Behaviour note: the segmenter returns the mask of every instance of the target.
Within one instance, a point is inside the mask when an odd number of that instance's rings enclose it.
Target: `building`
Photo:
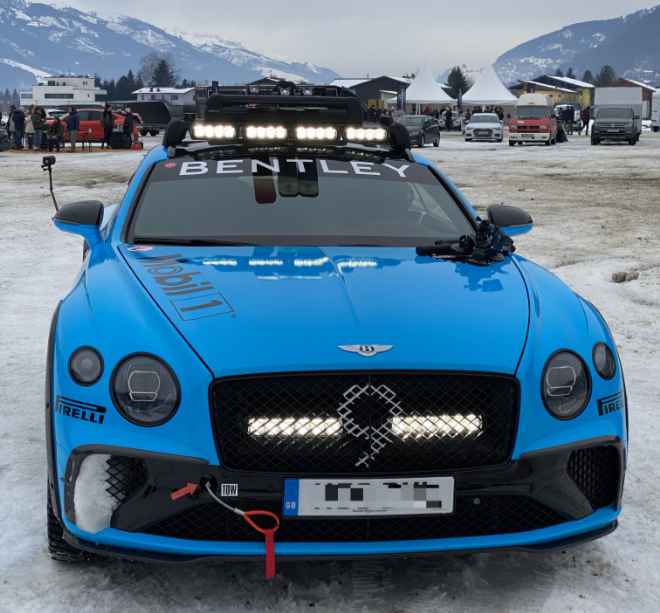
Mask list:
[[[595,85],[569,77],[561,77],[553,75],[543,75],[536,78],[535,81],[571,90],[577,95],[577,101],[581,108],[586,108],[592,106],[594,101]]]
[[[196,87],[181,88],[163,87],[147,87],[134,91],[132,94],[137,96],[137,102],[164,102],[172,106],[181,106],[194,105],[196,101]]]
[[[631,79],[623,78],[618,78],[615,82],[611,84],[611,87],[633,87],[642,89],[642,98],[643,102],[642,119],[650,119],[652,115],[654,95],[657,89],[645,83]]]
[[[518,86],[511,89],[518,96],[525,94],[540,94],[544,95],[550,99],[553,106],[560,104],[578,104],[580,96],[576,90],[567,87],[551,84],[536,80],[521,80]]]
[[[370,108],[385,108],[387,102],[393,98],[397,99],[397,107],[403,109],[405,104],[405,92],[411,83],[410,79],[400,77],[384,76],[373,78],[366,77],[360,78],[343,78],[334,80],[330,85],[346,88],[354,92],[363,103]]]
[[[20,105],[27,108],[33,104],[45,107],[95,106],[104,104],[107,96],[107,91],[97,87],[93,76],[50,76],[39,80],[30,90],[20,92]]]

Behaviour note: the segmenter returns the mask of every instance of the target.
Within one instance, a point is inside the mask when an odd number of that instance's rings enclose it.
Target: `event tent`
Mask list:
[[[497,74],[493,66],[487,66],[482,72],[471,89],[464,95],[462,101],[464,105],[489,106],[509,106],[513,105],[517,102],[517,98],[504,85]]]
[[[418,74],[406,91],[406,102],[410,104],[427,105],[451,105],[456,102],[449,96],[435,79],[433,73],[429,67],[424,67]]]

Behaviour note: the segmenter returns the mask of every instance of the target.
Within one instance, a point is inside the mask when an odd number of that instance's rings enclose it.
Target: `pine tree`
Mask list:
[[[613,67],[609,65],[605,65],[599,73],[595,84],[600,87],[607,87],[613,84],[617,77],[616,73]]]
[[[555,76],[560,77],[564,77],[564,74],[560,68],[557,68],[555,75]]]
[[[566,75],[566,77],[572,79],[576,79],[576,76],[572,67],[570,67]]]
[[[460,66],[456,66],[451,70],[447,79],[448,91],[449,95],[455,99],[464,94],[469,90],[472,84],[463,72]]]
[[[587,83],[594,84],[595,80],[595,79],[591,71],[587,69],[584,73],[583,78],[582,76],[582,81]]]
[[[157,64],[153,75],[151,85],[159,87],[173,87],[176,83],[176,77],[172,68],[167,60],[163,58]]]

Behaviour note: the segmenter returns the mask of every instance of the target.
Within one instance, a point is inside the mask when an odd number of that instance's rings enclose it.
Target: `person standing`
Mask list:
[[[64,126],[59,116],[58,115],[50,125],[48,129],[48,151],[52,152],[55,148],[58,153],[60,150],[60,144],[62,141],[64,133]]]
[[[71,111],[68,116],[66,122],[69,139],[71,145],[71,149],[75,154],[77,141],[78,134],[80,127],[80,119],[76,108],[72,107]]]
[[[445,127],[448,132],[453,130],[453,116],[451,108],[447,108],[445,115]]]
[[[589,136],[590,123],[591,118],[590,107],[585,107],[582,111],[581,115],[581,119],[586,131],[584,135]]]
[[[128,107],[125,112],[123,127],[123,133],[126,141],[129,147],[133,144],[133,134],[135,126],[135,120],[130,107]]]
[[[14,128],[14,144],[16,149],[23,149],[23,142],[25,131],[25,114],[23,110],[19,107],[14,110],[13,116]]]
[[[33,125],[32,115],[33,117],[34,106],[32,106],[26,116],[25,125],[25,129],[26,145],[28,150],[32,150],[34,142],[35,129]]]
[[[6,128],[10,144],[10,146],[13,146],[14,138],[14,128],[13,115],[16,109],[15,105],[11,105],[10,108],[7,121]]]
[[[110,105],[106,103],[103,113],[102,118],[102,122],[104,133],[104,140],[103,147],[111,148],[111,144],[113,131],[114,127],[114,116]]]
[[[34,131],[33,144],[35,150],[41,149],[45,118],[45,111],[40,106],[36,105],[32,107],[31,118]]]

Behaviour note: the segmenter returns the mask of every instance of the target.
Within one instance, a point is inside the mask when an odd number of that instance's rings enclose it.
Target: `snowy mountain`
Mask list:
[[[0,89],[29,86],[38,78],[47,74],[98,74],[105,78],[117,77],[131,69],[136,70],[144,56],[154,51],[165,53],[172,57],[182,78],[210,81],[217,80],[225,84],[242,83],[268,75],[282,76],[294,79],[321,83],[333,80],[337,75],[332,70],[307,63],[290,62],[265,56],[247,49],[238,43],[229,42],[215,35],[193,35],[170,33],[154,25],[128,17],[108,19],[72,8],[57,8],[43,3],[31,3],[24,0],[0,0]]]
[[[615,19],[578,23],[527,42],[503,54],[496,62],[498,72],[505,82],[509,83],[521,78],[532,78],[544,73],[554,73],[558,67],[565,71],[572,66],[579,78],[585,70],[590,69],[595,75],[604,64],[611,64],[620,75],[643,80],[653,81],[660,80],[660,5]]]

